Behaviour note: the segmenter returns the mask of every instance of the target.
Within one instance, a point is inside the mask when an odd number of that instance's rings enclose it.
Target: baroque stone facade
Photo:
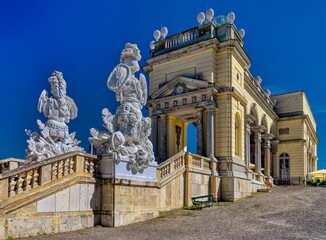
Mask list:
[[[240,180],[240,186],[246,186],[245,181],[258,182],[274,181],[275,184],[302,183],[308,172],[317,169],[317,150],[318,138],[316,134],[316,124],[304,91],[272,96],[270,91],[262,88],[262,79],[258,76],[254,77],[250,71],[251,61],[244,48],[244,30],[238,30],[230,19],[233,13],[226,16],[219,16],[209,20],[205,20],[203,24],[175,35],[161,39],[151,44],[151,55],[144,69],[150,77],[149,109],[153,124],[152,133],[153,148],[157,161],[163,162],[172,157],[180,151],[187,151],[187,128],[188,124],[194,124],[197,130],[197,154],[203,155],[217,162],[216,174],[220,175],[222,184],[221,191],[224,199],[236,199],[246,190],[233,188]]]

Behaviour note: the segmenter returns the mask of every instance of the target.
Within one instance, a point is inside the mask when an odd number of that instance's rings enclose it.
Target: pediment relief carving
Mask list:
[[[157,91],[150,96],[152,101],[153,100],[158,99],[165,97],[177,95],[180,95],[202,89],[209,87],[209,83],[205,81],[185,77],[181,77],[179,76],[173,80],[169,82],[168,82]]]

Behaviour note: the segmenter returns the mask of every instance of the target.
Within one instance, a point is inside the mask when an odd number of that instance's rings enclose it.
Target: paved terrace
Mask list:
[[[222,203],[220,207],[206,208],[201,210],[188,210],[180,209],[167,213],[163,213],[159,218],[145,222],[130,225],[117,228],[110,228],[96,227],[68,233],[35,237],[31,238],[34,240],[46,240],[69,239],[74,240],[93,239],[100,240],[139,239],[143,240],[150,239],[197,239],[278,239],[326,239],[326,188],[300,187],[294,187],[274,187],[271,193],[257,193],[252,197],[240,200],[234,203]]]

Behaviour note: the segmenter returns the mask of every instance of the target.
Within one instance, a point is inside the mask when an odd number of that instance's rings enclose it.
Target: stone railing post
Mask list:
[[[210,164],[210,168],[212,172],[211,176],[210,177],[210,194],[214,195],[213,196],[213,198],[218,198],[218,194],[219,178],[217,176],[217,160],[213,159],[211,159]]]
[[[42,185],[51,181],[52,179],[52,164],[46,164],[48,165],[41,166],[40,169],[40,184]]]
[[[0,179],[0,201],[4,200],[8,198],[8,194],[9,182],[9,178],[3,178],[5,179]]]
[[[191,155],[188,152],[184,155],[185,159],[185,180],[184,184],[185,190],[184,201],[184,205],[189,207],[190,206],[192,205],[191,196],[192,192],[191,194],[191,172],[189,172],[189,169],[192,163],[192,159]]]
[[[85,170],[85,158],[82,156],[76,155],[74,158],[75,164],[75,168],[76,166],[75,172],[84,172]]]

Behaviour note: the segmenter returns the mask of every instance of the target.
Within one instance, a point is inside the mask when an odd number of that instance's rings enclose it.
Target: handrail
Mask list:
[[[18,174],[25,171],[31,170],[35,168],[50,164],[60,160],[60,159],[64,158],[68,158],[76,155],[81,156],[83,156],[92,159],[96,159],[98,158],[94,155],[89,154],[77,151],[73,152],[72,152],[49,158],[45,160],[29,165],[20,166],[20,167],[6,172],[1,174],[0,175],[0,180],[6,178],[7,178],[15,174]]]
[[[0,200],[6,199],[29,190],[43,184],[54,181],[77,172],[89,174],[93,177],[98,165],[97,157],[93,155],[81,152],[69,152],[71,153],[64,154],[54,157],[29,165],[25,165],[7,172],[0,174],[0,187],[3,191],[0,191]],[[7,189],[7,195],[6,192],[6,187]]]
[[[4,172],[9,171],[13,169],[17,168],[25,163],[25,160],[14,158],[5,158],[7,159],[0,160],[0,174]]]
[[[167,179],[170,176],[182,169],[185,168],[185,152],[181,152],[177,154],[168,159],[157,167],[158,175],[159,180]]]
[[[210,170],[210,165],[211,159],[209,157],[205,157],[197,154],[192,153],[188,153],[190,154],[188,155],[192,157],[192,162],[191,166],[194,167],[199,168],[205,170]]]

